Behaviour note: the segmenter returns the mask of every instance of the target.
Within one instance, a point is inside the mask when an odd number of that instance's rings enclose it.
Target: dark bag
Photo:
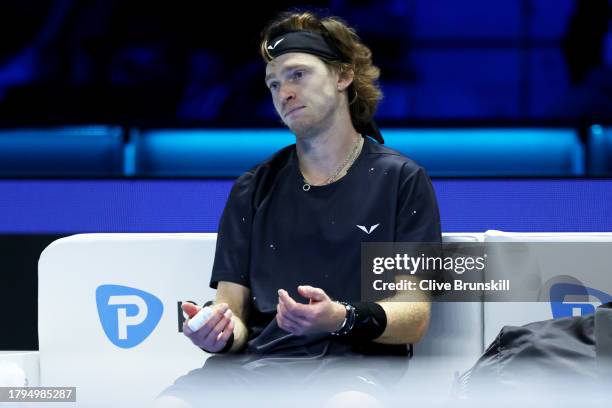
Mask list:
[[[458,378],[455,385],[455,395],[462,397],[477,395],[483,391],[491,392],[500,391],[523,391],[544,392],[565,387],[569,384],[583,384],[598,388],[605,382],[610,382],[612,355],[612,301],[599,307],[594,315],[570,317],[531,323],[521,327],[505,326],[472,368]]]

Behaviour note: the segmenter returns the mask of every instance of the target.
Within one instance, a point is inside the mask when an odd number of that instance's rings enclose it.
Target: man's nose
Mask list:
[[[281,100],[281,101],[286,102],[290,101],[290,100],[295,98],[295,93],[292,87],[288,85],[281,85],[281,87],[279,91],[279,96]]]

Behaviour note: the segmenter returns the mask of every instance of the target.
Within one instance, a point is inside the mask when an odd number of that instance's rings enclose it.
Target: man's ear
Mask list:
[[[343,91],[349,87],[353,81],[354,77],[354,72],[352,68],[348,68],[350,69],[341,69],[339,72],[338,77],[338,81],[337,86],[339,91]]]

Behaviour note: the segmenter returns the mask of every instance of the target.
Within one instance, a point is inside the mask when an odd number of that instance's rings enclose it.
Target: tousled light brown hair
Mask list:
[[[268,42],[278,36],[288,32],[305,30],[320,33],[332,39],[340,51],[350,62],[335,61],[321,58],[324,62],[341,74],[352,70],[354,74],[354,79],[348,90],[350,115],[353,125],[358,131],[371,121],[382,98],[382,92],[378,84],[380,71],[372,62],[372,54],[370,49],[363,44],[353,28],[349,27],[344,21],[337,17],[320,17],[311,12],[286,12],[281,14],[264,28],[260,45],[260,54],[266,62],[271,62],[271,57],[267,51]]]

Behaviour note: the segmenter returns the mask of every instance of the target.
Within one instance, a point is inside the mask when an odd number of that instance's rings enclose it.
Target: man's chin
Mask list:
[[[309,134],[311,129],[311,125],[303,121],[295,120],[288,124],[286,122],[286,124],[291,131],[293,133],[299,136]]]

